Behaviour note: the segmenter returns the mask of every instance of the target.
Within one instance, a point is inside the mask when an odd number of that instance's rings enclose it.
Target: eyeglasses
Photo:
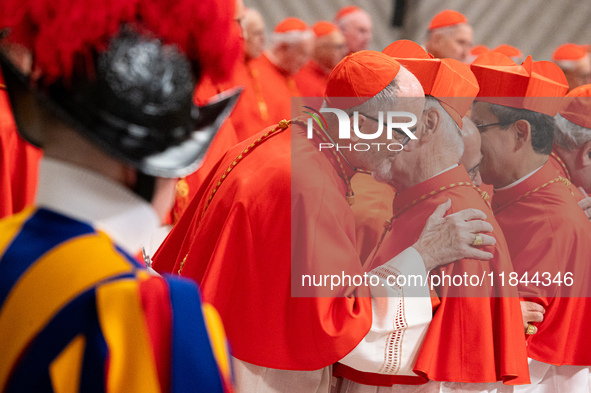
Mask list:
[[[397,128],[393,128],[395,132],[396,132],[405,137],[400,143],[403,147],[404,146],[409,142],[411,138],[404,132],[400,130]],[[417,132],[416,131],[418,124],[413,127],[408,129],[413,135]],[[379,123],[379,120],[372,117],[368,116],[365,114],[363,114],[365,117],[378,123]],[[382,122],[382,123],[387,129],[388,125],[387,124]]]
[[[494,126],[500,126],[509,125],[513,123],[514,122],[500,122],[496,123],[493,123],[481,125],[476,125],[476,126],[479,131],[483,128]]]

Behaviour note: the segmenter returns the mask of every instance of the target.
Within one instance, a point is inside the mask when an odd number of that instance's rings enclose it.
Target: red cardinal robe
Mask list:
[[[383,240],[376,252],[367,263],[367,270],[374,268],[414,243],[418,239],[427,220],[435,208],[449,198],[452,202],[451,213],[468,208],[475,208],[487,213],[487,220],[494,228],[492,234],[497,240],[496,246],[483,247],[495,256],[489,262],[463,259],[431,271],[431,282],[435,284],[434,277],[442,274],[479,277],[480,285],[473,281],[472,286],[442,284],[434,287],[437,293],[433,294],[434,314],[415,364],[414,371],[417,377],[358,373],[338,366],[334,368],[338,374],[359,383],[387,386],[395,384],[421,384],[428,380],[479,383],[501,381],[509,385],[530,383],[520,304],[516,287],[503,286],[499,278],[500,273],[507,275],[513,271],[505,238],[490,209],[473,186],[465,168],[461,165],[397,194],[393,204],[394,219],[392,227]]]
[[[0,71],[0,199],[0,218],[12,215],[21,211],[26,207],[33,204],[35,197],[38,175],[38,166],[43,152],[27,142],[18,135],[3,77]]]
[[[203,182],[205,177],[212,169],[219,159],[231,148],[239,142],[237,135],[231,120],[227,119],[220,128],[212,141],[208,150],[199,169],[190,175],[178,181],[176,188],[174,205],[172,210],[171,219],[172,223],[176,223]],[[194,102],[198,105],[205,105],[210,99],[228,88],[232,87],[232,82],[223,85],[214,83],[208,76],[205,76],[197,88],[194,95]]]
[[[235,86],[242,86],[243,90],[240,98],[230,117],[234,126],[238,141],[242,141],[246,139],[268,127],[277,123],[270,120],[260,90],[259,82],[250,65],[250,61],[239,63],[234,70],[233,81]]]
[[[357,249],[359,253],[361,261],[365,261],[376,246],[384,230],[384,224],[392,215],[392,204],[395,194],[395,190],[387,184],[376,181],[371,174],[363,173],[356,173],[351,180],[352,187],[355,194],[355,203],[352,208],[355,218]]]
[[[536,323],[538,333],[527,336],[528,356],[539,361],[555,365],[591,366],[591,342],[588,338],[588,330],[591,325],[591,300],[583,297],[590,295],[588,280],[591,275],[591,224],[579,206],[568,185],[559,178],[552,162],[548,161],[544,166],[527,179],[513,187],[495,193],[492,204],[495,215],[506,236],[514,267],[519,279],[518,286],[521,296],[545,306],[544,322]],[[573,281],[569,287],[568,275],[565,281],[565,273],[571,273]],[[537,284],[529,280],[538,280]]]
[[[302,103],[299,98],[292,100],[292,98],[301,96],[301,95],[292,76],[288,75],[272,63],[265,53],[258,58],[252,60],[249,64],[258,79],[255,82],[260,89],[263,100],[264,100],[270,124],[276,124],[280,121],[285,119],[289,120],[293,117],[295,113],[301,113],[301,107]]]
[[[304,126],[288,126],[286,121],[281,127],[272,127],[236,146],[216,165],[177,224],[154,257],[154,267],[161,272],[175,272],[194,279],[200,284],[204,300],[214,305],[221,315],[234,356],[241,360],[264,367],[297,370],[315,370],[328,366],[348,354],[369,331],[371,324],[371,299],[359,288],[318,289],[300,287],[301,272],[320,275],[345,271],[349,274],[364,274],[356,252],[353,216],[345,198],[346,188],[337,164],[331,156],[320,152],[306,139]]]
[[[311,60],[303,66],[293,77],[295,81],[299,91],[303,97],[324,97],[326,86],[328,79],[328,75],[316,61]]]

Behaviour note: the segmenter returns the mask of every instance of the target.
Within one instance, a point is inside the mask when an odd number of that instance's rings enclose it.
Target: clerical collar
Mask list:
[[[506,208],[523,199],[528,197],[533,194],[540,192],[553,185],[563,183],[571,195],[575,198],[570,182],[559,174],[553,164],[548,160],[541,168],[535,171],[529,176],[525,178],[518,184],[510,188],[502,190],[495,190],[492,203],[493,210],[496,215]]]
[[[151,206],[125,187],[93,171],[45,156],[40,163],[38,190],[36,200],[36,204],[77,220],[89,223],[92,226],[107,233],[113,241],[131,255],[137,254],[142,246],[150,246],[153,234],[160,225],[160,220]]]
[[[494,188],[495,192],[500,191],[504,191],[509,189],[521,183],[533,175],[538,171],[545,165],[541,165],[541,166],[525,176],[510,184],[506,186],[499,188]]]
[[[447,168],[442,171],[439,172],[431,177],[432,178],[433,178],[443,173],[453,169],[459,166],[459,164],[455,164]]]

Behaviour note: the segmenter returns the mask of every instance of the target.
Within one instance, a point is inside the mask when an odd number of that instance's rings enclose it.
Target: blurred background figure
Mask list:
[[[284,119],[290,119],[292,115],[292,97],[301,97],[293,77],[309,60],[313,52],[314,38],[313,33],[305,22],[297,18],[289,17],[280,22],[275,28],[269,39],[269,48],[258,58],[251,61],[250,66],[254,75],[256,75],[255,88],[260,91],[260,97],[264,102],[267,113],[267,125],[273,125]],[[295,104],[299,111],[301,105]]]
[[[373,29],[372,18],[367,12],[356,6],[347,6],[339,10],[335,17],[335,23],[344,35],[350,53],[368,49],[373,37]]]
[[[427,39],[425,46],[426,50],[436,58],[451,58],[466,63],[472,47],[473,37],[473,31],[466,18],[463,14],[453,10],[444,10],[436,15],[431,21],[428,28]]]
[[[173,206],[166,222],[174,224],[179,218],[202,181],[204,176],[225,152],[241,140],[231,120],[227,119],[220,127],[205,155],[198,170],[178,180],[174,194]],[[193,100],[196,105],[205,105],[215,96],[237,85],[244,86],[248,80],[244,64],[244,54],[242,40],[243,36],[242,23],[246,9],[242,0],[235,0],[233,19],[237,26],[240,33],[232,43],[236,48],[238,58],[242,60],[237,61],[230,73],[230,77],[223,81],[211,79],[210,75],[204,75],[194,92]],[[250,100],[249,94],[243,91],[231,116],[240,116]],[[162,234],[166,236],[169,227],[165,227]]]
[[[342,59],[348,54],[348,48],[344,37],[336,25],[327,21],[319,21],[313,26],[313,30],[315,37],[315,43],[312,58],[294,77],[298,88],[303,97],[323,97],[325,92],[326,85],[329,75],[332,70],[338,63]]]
[[[520,64],[524,61],[524,57],[522,51],[517,48],[510,45],[504,44],[500,44],[502,45],[497,46],[493,51],[501,53],[511,58],[512,60],[518,64]]]
[[[254,70],[251,66],[252,60],[257,59],[261,56],[265,48],[266,41],[265,28],[265,23],[259,11],[251,8],[245,11],[242,23],[245,47],[244,60],[237,65],[234,74],[234,81],[235,85],[243,87],[243,91],[240,99],[235,109],[231,114],[231,118],[238,141],[241,141],[260,131],[266,126],[270,125],[267,107],[262,94],[258,71]]]
[[[585,195],[591,195],[591,83],[571,90],[566,97],[565,105],[555,117],[558,126],[554,136],[554,141],[552,158],[557,161],[564,177],[571,181],[575,186],[580,187],[585,191]]]
[[[569,86],[569,91],[581,85],[591,83],[591,58],[584,46],[571,43],[567,43],[558,47],[554,52],[552,56],[552,61],[560,67],[566,76]]]
[[[247,60],[258,58],[262,53],[265,47],[265,24],[261,15],[257,10],[249,8],[245,12],[242,22],[243,34],[245,42],[245,55]]]

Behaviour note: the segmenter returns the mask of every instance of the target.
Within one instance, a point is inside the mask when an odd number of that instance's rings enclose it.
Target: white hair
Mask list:
[[[262,20],[262,16],[258,10],[251,8],[247,8],[240,22],[244,36],[245,39],[249,38],[247,36],[246,37],[248,24],[254,19],[259,18]]]
[[[357,17],[357,15],[364,14],[369,16],[369,14],[365,11],[361,9],[359,9],[346,15],[337,20],[336,20],[335,24],[337,25],[340,30],[345,30],[347,26],[351,21]]]
[[[459,157],[463,156],[464,146],[461,130],[458,125],[448,112],[446,111],[438,100],[432,96],[427,95],[426,98],[425,110],[434,109],[440,114],[440,124],[439,126],[443,131],[450,146],[454,146],[457,147],[457,152]]]
[[[341,109],[350,116],[355,112],[362,113],[372,117],[378,117],[380,111],[385,112],[391,110],[397,96],[399,90],[396,77],[388,85],[373,97],[361,104],[350,108]],[[330,107],[325,99],[322,105],[322,108]]]
[[[277,33],[275,32],[270,35],[269,40],[270,49],[275,50],[279,45],[284,44],[292,45],[300,43],[313,37],[313,32],[310,30],[303,31],[292,31],[281,33]]]
[[[570,151],[574,150],[591,140],[591,129],[580,126],[570,121],[559,114],[556,114],[555,119],[557,126],[554,136],[554,143],[563,148]]]
[[[460,26],[464,25],[469,26],[469,24],[467,23],[460,23],[458,24],[432,29],[427,31],[427,40],[428,40],[433,36],[437,34],[445,35],[449,35],[455,32]]]
[[[586,55],[581,58],[576,60],[554,60],[554,63],[560,67],[563,71],[574,71],[578,66],[581,61],[585,59],[588,55]]]

